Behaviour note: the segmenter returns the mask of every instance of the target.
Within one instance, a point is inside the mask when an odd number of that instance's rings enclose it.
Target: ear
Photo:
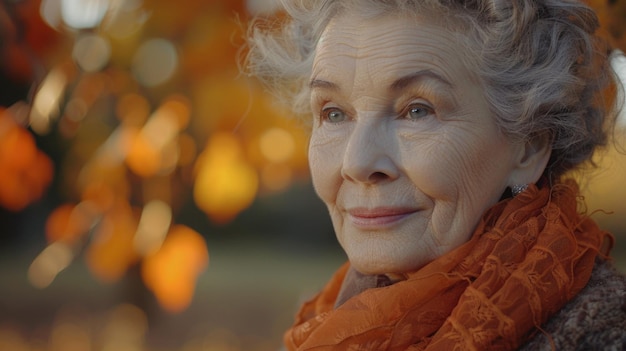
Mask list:
[[[508,185],[510,187],[523,184],[532,184],[537,182],[543,174],[551,155],[551,137],[547,135],[540,135],[528,141],[519,144],[517,150],[514,161],[514,167],[510,174]]]

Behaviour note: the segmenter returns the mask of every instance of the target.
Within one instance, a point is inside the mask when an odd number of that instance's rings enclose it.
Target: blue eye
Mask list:
[[[431,107],[428,106],[420,103],[415,103],[410,105],[409,104],[408,110],[406,114],[406,118],[413,120],[420,119],[429,115],[433,113],[434,112]]]
[[[341,110],[337,108],[327,108],[322,111],[322,119],[331,123],[339,123],[344,121],[347,120],[347,115]]]

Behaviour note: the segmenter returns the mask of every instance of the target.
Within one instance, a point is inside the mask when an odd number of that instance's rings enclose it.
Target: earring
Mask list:
[[[511,191],[513,195],[513,196],[517,196],[528,188],[528,184],[518,184],[511,187]]]

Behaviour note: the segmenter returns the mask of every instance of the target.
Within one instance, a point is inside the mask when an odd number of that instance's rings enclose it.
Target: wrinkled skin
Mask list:
[[[328,207],[336,234],[353,267],[365,274],[388,274],[410,272],[468,241],[482,214],[499,200],[508,186],[535,181],[541,173],[524,171],[529,159],[525,145],[511,142],[498,128],[484,96],[479,80],[463,58],[468,54],[457,42],[461,36],[430,21],[393,15],[365,21],[357,15],[345,14],[333,19],[324,32],[316,52],[311,79],[311,103],[314,121],[309,150],[312,178],[316,192]]]

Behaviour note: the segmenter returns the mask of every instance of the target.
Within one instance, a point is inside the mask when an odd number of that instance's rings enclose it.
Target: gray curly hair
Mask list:
[[[460,30],[467,38],[465,43],[475,55],[473,59],[497,124],[505,134],[516,140],[525,141],[548,137],[552,143],[552,155],[545,173],[553,179],[591,159],[596,148],[606,144],[608,130],[614,121],[618,81],[610,65],[611,47],[596,32],[599,26],[597,17],[591,8],[576,0],[281,0],[288,16],[272,20],[255,20],[248,31],[248,51],[244,65],[245,70],[259,79],[299,115],[310,115],[308,82],[318,40],[329,21],[342,12],[355,12],[367,16],[378,16],[391,13],[418,14],[427,11],[436,11],[445,26]]]

